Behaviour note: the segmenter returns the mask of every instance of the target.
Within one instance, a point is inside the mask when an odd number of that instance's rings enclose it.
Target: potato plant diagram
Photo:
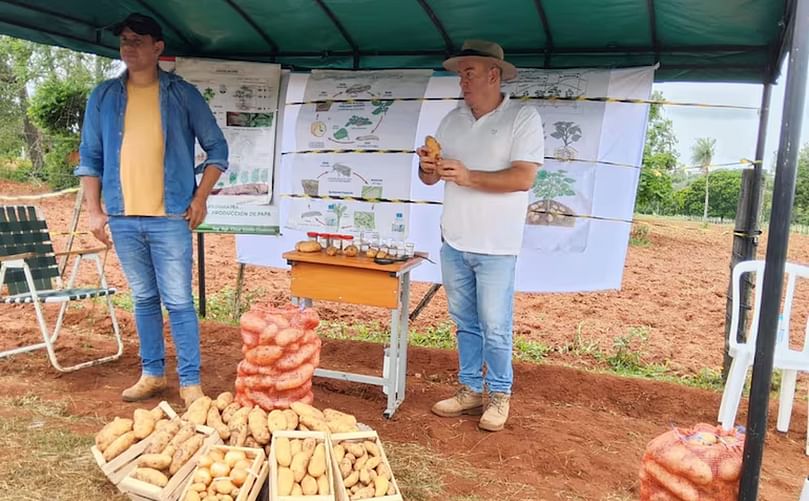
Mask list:
[[[315,119],[310,125],[310,133],[316,137],[326,137],[331,142],[344,145],[350,145],[359,142],[378,141],[379,137],[375,133],[382,123],[394,100],[373,99],[364,107],[363,111],[370,114],[353,114],[345,123],[333,127],[331,133],[328,125],[320,117],[319,113],[315,114]],[[320,112],[329,112],[332,103],[318,103],[316,110]]]
[[[576,123],[569,121],[558,121],[554,123],[554,131],[549,136],[562,141],[563,146],[555,150],[554,154],[556,158],[562,161],[570,161],[576,159],[578,151],[570,145],[577,142],[582,138],[582,132],[580,127]]]
[[[577,182],[574,178],[568,177],[566,170],[550,171],[542,169],[538,173],[532,188],[536,201],[530,204],[527,211],[526,224],[537,225],[571,227],[575,225],[574,209],[554,199],[558,197],[567,197],[577,195],[572,186]]]

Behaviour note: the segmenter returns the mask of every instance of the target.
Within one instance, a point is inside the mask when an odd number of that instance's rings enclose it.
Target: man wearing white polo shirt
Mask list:
[[[446,181],[441,227],[443,242],[441,253],[442,274],[450,314],[456,324],[459,356],[459,388],[454,396],[436,403],[431,410],[439,416],[453,417],[465,414],[482,415],[478,427],[490,431],[502,430],[508,417],[513,378],[512,363],[512,320],[516,260],[521,247],[530,190],[544,158],[544,140],[541,117],[535,107],[511,100],[501,92],[501,81],[516,78],[516,68],[504,60],[502,47],[494,43],[477,40],[467,40],[460,53],[444,62],[445,69],[458,73],[464,102],[442,119],[436,134],[442,152],[437,160],[430,156],[426,147],[419,148],[419,177],[425,184],[432,185],[441,180]],[[484,385],[489,398],[484,403]]]

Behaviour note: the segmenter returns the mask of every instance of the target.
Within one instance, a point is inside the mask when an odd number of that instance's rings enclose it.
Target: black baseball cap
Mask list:
[[[124,29],[127,28],[140,35],[150,35],[156,40],[163,40],[163,35],[161,26],[151,17],[138,13],[132,13],[122,21],[113,25],[112,30],[115,36],[119,36]]]

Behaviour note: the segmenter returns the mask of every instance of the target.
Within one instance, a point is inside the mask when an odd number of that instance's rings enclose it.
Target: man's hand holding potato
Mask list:
[[[426,144],[416,150],[419,157],[419,176],[424,183],[428,185],[432,185],[438,182],[441,178],[438,172],[438,162],[440,158],[440,146],[436,140],[431,136],[427,136]]]

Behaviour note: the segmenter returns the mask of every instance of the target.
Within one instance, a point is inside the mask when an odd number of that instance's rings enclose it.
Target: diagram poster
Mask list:
[[[214,187],[208,201],[208,216],[198,231],[239,233],[277,234],[279,230],[278,212],[268,209],[272,196],[276,128],[277,124],[281,67],[271,64],[178,58],[176,62],[176,72],[197,87],[209,105],[228,142],[229,150],[229,168]],[[197,164],[205,160],[204,151],[197,145]]]
[[[307,81],[302,104],[297,118],[296,135],[296,150],[291,152],[289,170],[291,194],[315,197],[333,197],[336,201],[324,203],[308,199],[290,200],[286,225],[291,229],[320,231],[335,230],[333,210],[346,211],[346,218],[341,215],[339,231],[375,230],[384,236],[403,223],[407,229],[408,207],[402,204],[365,203],[340,200],[347,197],[369,200],[410,198],[413,154],[400,152],[413,150],[423,97],[432,72],[428,70],[342,71],[323,70],[312,72]],[[339,150],[357,150],[347,154]]]

